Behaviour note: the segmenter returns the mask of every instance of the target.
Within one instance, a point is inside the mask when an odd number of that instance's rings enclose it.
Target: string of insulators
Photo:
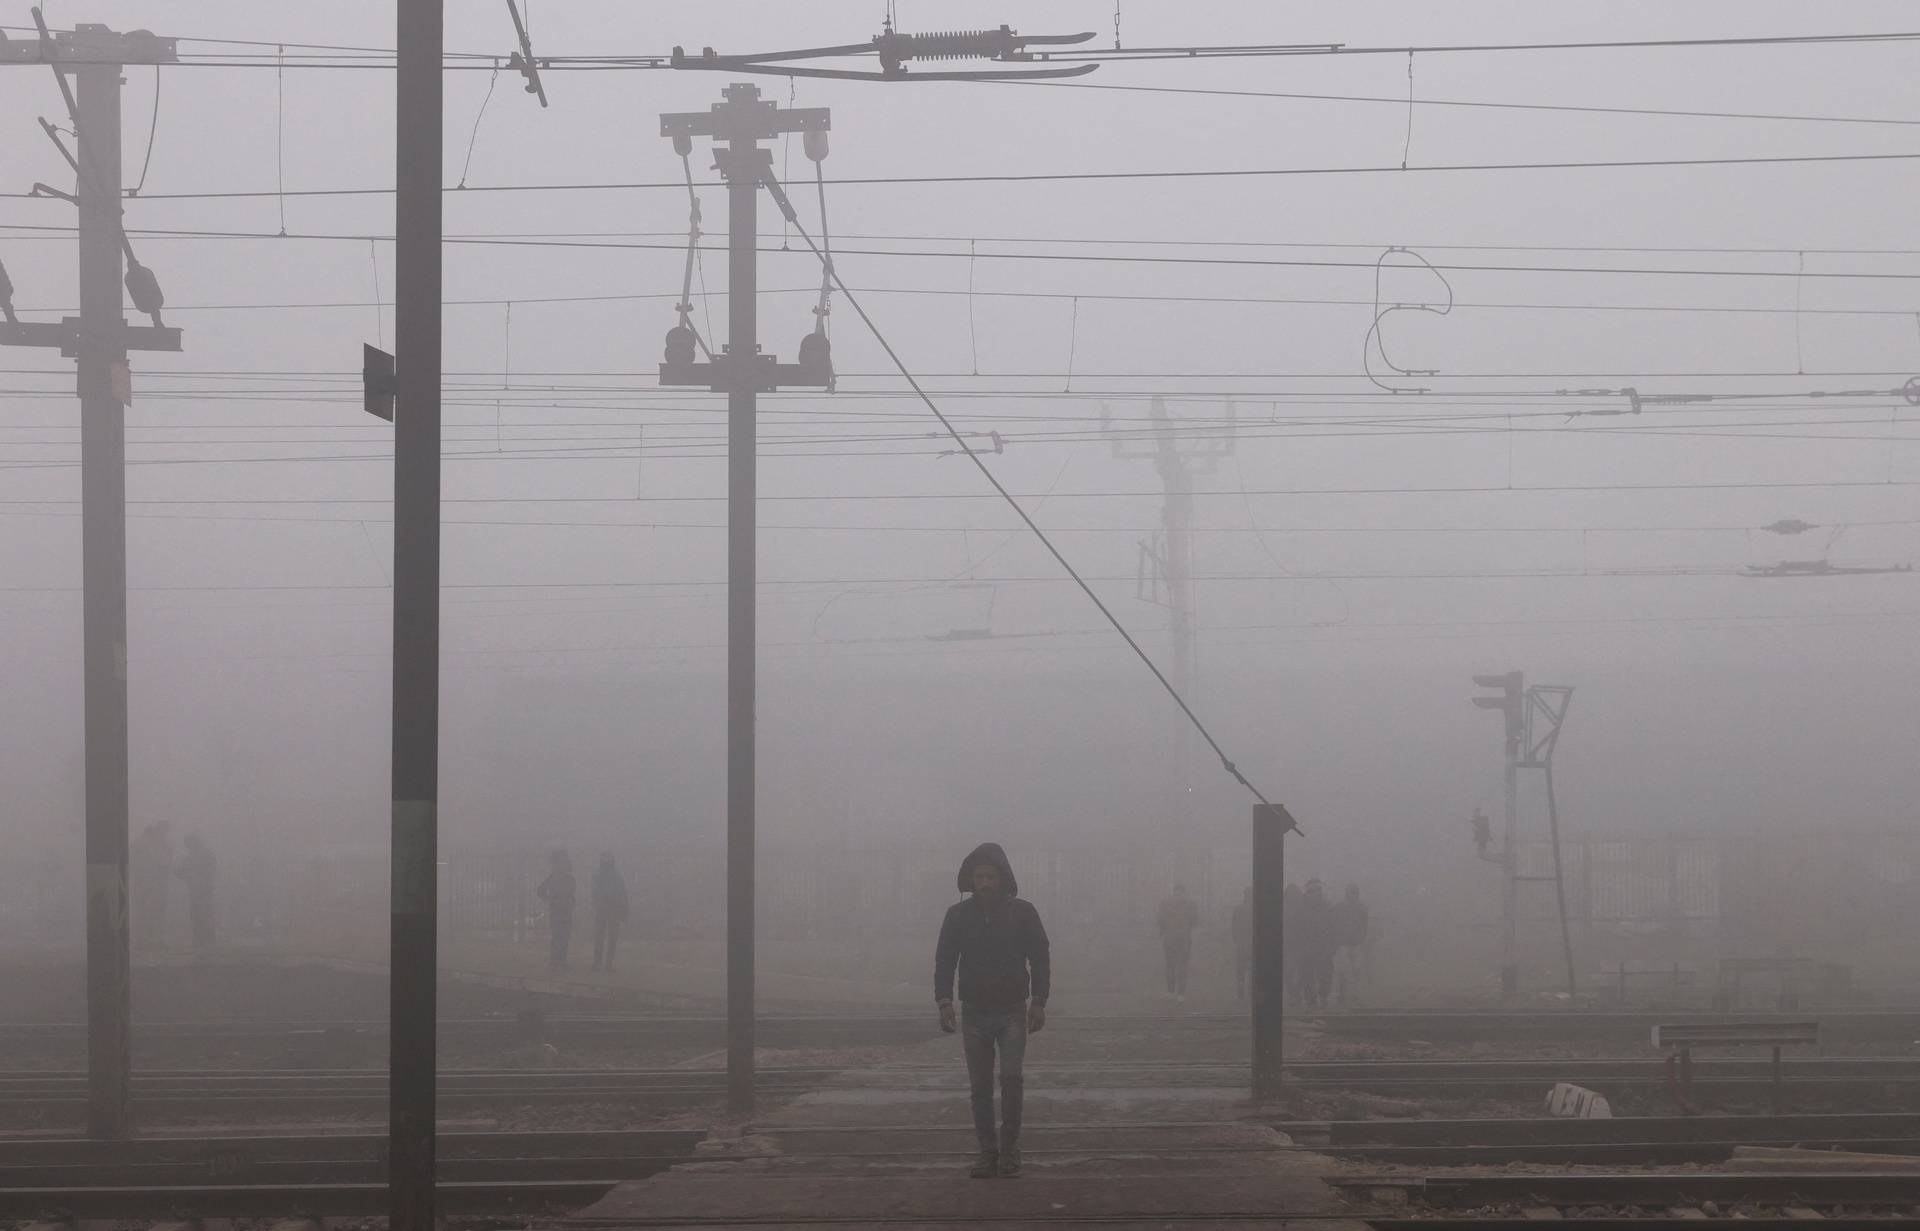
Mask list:
[[[873,41],[887,72],[899,72],[901,64],[909,60],[984,58],[991,59],[1011,55],[1017,47],[1017,35],[1004,24],[996,30],[951,31],[921,34],[902,34],[890,31],[875,37]]]

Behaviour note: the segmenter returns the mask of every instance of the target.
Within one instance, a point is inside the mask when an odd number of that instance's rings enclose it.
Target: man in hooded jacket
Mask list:
[[[956,887],[970,896],[947,909],[936,947],[934,981],[942,1031],[962,1033],[979,1154],[971,1173],[974,1178],[1018,1175],[1020,1168],[1019,1135],[1022,1121],[1024,1052],[1028,1033],[1043,1029],[1050,986],[1050,944],[1036,908],[1018,896],[1018,886],[1006,855],[998,844],[984,843],[969,854],[961,866]],[[996,1048],[1000,1067],[1002,1124],[996,1136],[993,1103],[993,1079]],[[959,1009],[953,997],[957,969]]]

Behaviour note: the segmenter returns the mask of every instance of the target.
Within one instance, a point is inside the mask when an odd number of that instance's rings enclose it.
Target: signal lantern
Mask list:
[[[824,333],[816,331],[804,335],[798,349],[798,363],[809,380],[832,381],[832,366],[830,341]]]

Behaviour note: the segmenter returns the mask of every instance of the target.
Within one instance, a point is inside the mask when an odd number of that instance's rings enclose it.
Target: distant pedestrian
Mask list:
[[[1162,941],[1167,994],[1179,1001],[1185,1001],[1193,932],[1199,924],[1199,909],[1182,884],[1176,884],[1171,894],[1161,902],[1157,914],[1157,928]]]
[[[537,896],[547,904],[550,924],[550,971],[566,967],[576,900],[576,885],[570,857],[563,848],[554,848],[550,855],[549,872],[536,890]]]
[[[215,890],[217,866],[215,857],[207,841],[199,833],[189,833],[184,840],[184,855],[174,873],[183,880],[187,891],[190,927],[193,947],[196,952],[204,952],[213,945],[215,936]]]
[[[1335,948],[1335,975],[1338,1000],[1342,1006],[1351,1006],[1359,995],[1363,981],[1365,948],[1369,935],[1369,915],[1357,885],[1348,884],[1342,901],[1333,907],[1333,929]]]
[[[1335,941],[1333,907],[1326,899],[1322,883],[1315,877],[1309,880],[1301,900],[1298,928],[1302,969],[1302,987],[1308,1009],[1326,1009],[1332,986]]]
[[[1300,884],[1289,883],[1284,886],[1282,898],[1282,980],[1285,1000],[1290,1007],[1303,1007],[1310,998],[1305,991],[1304,964],[1301,958],[1300,937],[1300,918],[1303,893]]]
[[[956,887],[970,897],[952,905],[945,914],[936,946],[934,988],[941,1030],[950,1033],[960,1029],[969,1080],[971,1108],[980,1153],[969,1174],[977,1179],[1018,1176],[1021,1166],[1019,1142],[1023,1116],[1024,1054],[1028,1034],[1043,1030],[1050,987],[1050,944],[1036,908],[1018,896],[1018,886],[1005,853],[998,844],[984,843],[969,854],[960,868]],[[996,1135],[992,1100],[996,1048],[1000,1067],[1001,1127]],[[959,1010],[954,999],[957,970]]]
[[[1242,900],[1233,908],[1231,919],[1231,932],[1235,976],[1236,1000],[1246,999],[1252,954],[1253,906],[1253,889],[1249,885],[1243,892]]]
[[[174,855],[169,823],[163,820],[147,825],[134,842],[130,854],[131,903],[134,925],[133,944],[143,949],[157,949],[165,947],[170,885],[174,870]]]
[[[629,900],[627,887],[611,853],[603,853],[594,874],[591,886],[591,902],[594,930],[594,947],[593,970],[609,972],[613,971],[620,930],[629,915]]]
[[[1483,809],[1476,808],[1470,822],[1477,856],[1482,859],[1487,859],[1492,836],[1490,819]]]

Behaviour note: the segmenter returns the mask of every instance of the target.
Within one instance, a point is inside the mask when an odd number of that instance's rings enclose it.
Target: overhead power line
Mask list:
[[[1887,163],[1920,160],[1920,153],[1861,153],[1731,157],[1428,164],[1141,171],[988,173],[947,175],[852,177],[824,181],[838,187],[903,185],[1137,181],[1395,174],[1594,169],[1657,169],[1696,166],[1748,166]],[[449,186],[445,191],[450,198],[466,193],[686,190],[687,180],[673,181],[594,182]],[[143,201],[392,195],[393,188],[358,187],[317,189],[278,189],[142,193]],[[0,193],[0,198],[36,200],[47,199],[30,193]],[[694,187],[721,187],[721,181],[699,181]]]
[[[1344,43],[1187,45],[1122,48],[1090,48],[1033,53],[1033,63],[1115,62],[1316,56],[1342,56],[1665,49],[1746,48],[1894,43],[1920,39],[1920,32],[1891,32],[1700,38],[1408,45],[1349,45]],[[394,49],[174,35],[176,41],[222,46],[263,48],[261,52],[183,54],[180,64],[207,67],[271,67],[275,58],[263,49],[283,47],[314,53],[301,60],[288,59],[288,67],[392,69]],[[675,71],[668,53],[541,54],[540,71]],[[498,54],[445,52],[444,68],[484,70],[504,61]],[[884,83],[895,86],[913,81],[910,76]],[[30,31],[30,27],[0,26],[0,30]]]
[[[1818,244],[1770,246],[1414,242],[1403,237],[1371,242],[1344,240],[1204,239],[1183,237],[1057,235],[1043,236],[849,232],[844,239],[901,242],[1044,244],[1129,247],[1297,249],[1358,249],[1377,253],[1394,246],[1424,251],[1456,251],[1660,253],[1798,256],[1807,255],[1920,256],[1920,248],[1835,247]],[[451,238],[589,239],[684,238],[684,231],[616,231],[450,232]],[[192,231],[129,228],[129,234],[143,236],[281,238],[276,232]],[[23,230],[73,234],[75,227],[55,224],[0,224],[0,230]],[[758,239],[786,239],[780,231],[758,232]],[[392,237],[357,235],[356,240]],[[711,292],[716,297],[725,297],[723,289]]]
[[[1085,81],[1078,82],[1012,81],[995,84],[1047,86],[1069,89],[1199,96],[1385,104],[1403,108],[1413,106],[1639,116],[1670,118],[1700,118],[1863,125],[1909,126],[1920,125],[1920,119],[1906,118],[1704,110],[1447,99],[1163,86],[1127,85]]]
[[[1508,484],[1295,488],[1240,488],[1195,491],[1194,497],[1240,500],[1247,498],[1438,495],[1523,495],[1577,492],[1606,493],[1665,491],[1757,491],[1872,489],[1894,492],[1920,486],[1920,479],[1838,479],[1782,481],[1726,481],[1588,484]],[[725,501],[725,495],[646,495],[629,491],[602,496],[443,497],[443,503],[493,505],[625,505],[711,503]],[[245,506],[256,507],[388,504],[391,498],[332,495],[256,497],[128,497],[129,506]],[[763,503],[857,503],[1002,500],[996,492],[959,492],[760,494]],[[1054,503],[1088,499],[1163,499],[1161,490],[1108,490],[1015,492],[1016,498]],[[29,498],[0,498],[0,506],[77,506],[78,499],[51,497]]]
[[[836,255],[884,258],[1010,261],[1025,264],[1040,262],[1057,263],[1376,270],[1378,261],[1362,260],[1085,253],[962,251],[912,249],[836,248]],[[1686,267],[1474,263],[1434,261],[1429,268],[1451,272],[1512,273],[1729,278],[1759,278],[1793,281],[1914,281],[1920,273],[1879,270],[1725,269]],[[595,239],[520,239],[473,235],[444,237],[444,244],[455,245],[686,253],[688,245]],[[391,235],[365,233],[206,231],[157,230],[143,233],[162,237],[231,240],[391,242]],[[766,245],[755,248],[761,254],[792,254],[790,249]],[[726,253],[725,245],[696,245],[695,252]],[[486,302],[524,302],[516,299]]]
[[[1194,534],[1287,537],[1322,535],[1617,535],[1711,533],[1752,535],[1770,530],[1766,526],[1724,523],[1705,523],[1493,526],[1481,525],[1196,526],[1188,529]],[[442,525],[485,527],[660,531],[725,531],[726,522],[599,520],[588,521],[520,518],[447,518]],[[1013,533],[1007,527],[981,524],[829,523],[760,522],[759,530],[832,534],[926,534],[998,536]],[[390,524],[390,518],[351,514],[335,516],[268,516],[250,514],[150,513],[137,515],[137,520],[155,523],[174,522],[233,521],[251,524],[374,525]],[[1158,524],[1054,527],[1054,535],[1141,534],[1163,529]],[[1848,519],[1808,529],[1850,530],[1920,525],[1920,518]],[[26,510],[0,510],[0,520],[73,519],[79,512],[45,512]]]
[[[1547,568],[1512,570],[1433,570],[1413,572],[1372,571],[1197,574],[1191,580],[1215,584],[1259,584],[1365,580],[1376,581],[1537,580],[1652,578],[1753,577],[1747,566],[1648,566],[1615,568]],[[771,587],[829,587],[900,586],[938,588],[978,585],[1072,585],[1135,583],[1136,573],[1078,574],[1071,576],[845,576],[760,579],[760,585]],[[726,587],[725,579],[649,579],[642,581],[596,580],[523,582],[443,582],[444,590],[681,590]],[[129,586],[130,590],[157,592],[240,592],[389,590],[390,582],[374,583],[181,584]],[[50,593],[79,592],[79,586],[0,585],[0,593]],[[1920,577],[1920,572],[1903,569],[1856,574],[1838,573],[1833,577]]]

